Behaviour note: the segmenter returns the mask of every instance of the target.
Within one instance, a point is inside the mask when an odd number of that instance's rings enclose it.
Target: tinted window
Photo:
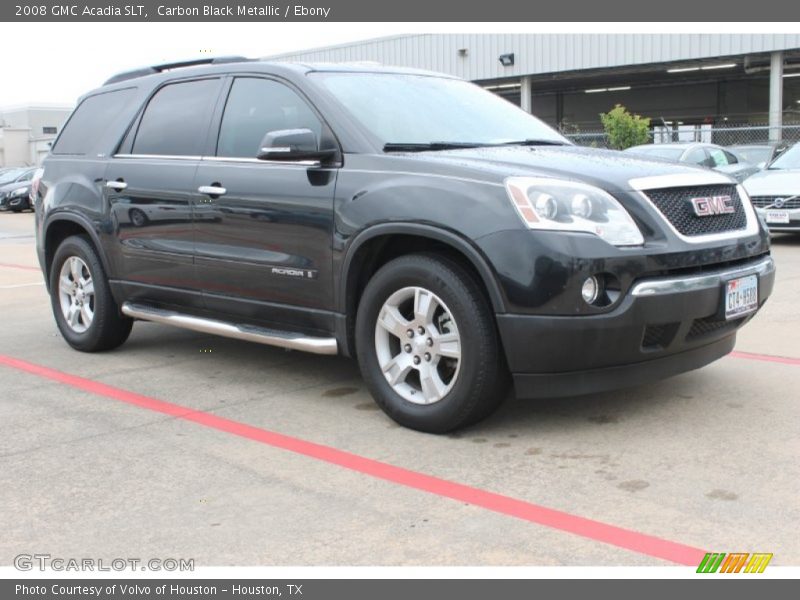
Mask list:
[[[739,162],[737,157],[732,153],[728,151],[723,150],[723,152],[727,160],[728,164],[736,164]]]
[[[132,154],[196,156],[202,154],[203,148],[207,133],[211,110],[219,87],[219,79],[210,79],[171,84],[160,89],[148,103],[137,130],[132,150]]]
[[[52,152],[58,154],[84,155],[88,153],[92,147],[133,98],[136,91],[132,88],[94,95],[84,99],[73,112],[53,147]]]
[[[234,82],[228,97],[220,129],[217,151],[217,156],[255,158],[260,148],[260,143],[266,133],[279,130],[305,128],[312,130],[319,141],[321,130],[321,122],[302,98],[287,86],[271,80],[252,78],[237,78]]]

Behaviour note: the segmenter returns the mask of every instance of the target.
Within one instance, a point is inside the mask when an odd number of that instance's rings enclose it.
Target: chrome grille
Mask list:
[[[759,208],[775,207],[776,209],[780,207],[774,206],[775,201],[782,200],[782,205],[779,209],[796,209],[800,208],[800,196],[755,196],[751,197],[753,205]]]
[[[695,236],[743,230],[747,227],[747,216],[735,185],[714,185],[681,187],[647,190],[643,192],[679,233],[685,236]],[[722,214],[699,217],[695,214],[691,200],[695,198],[705,198],[714,196],[730,196],[734,212],[729,214]]]

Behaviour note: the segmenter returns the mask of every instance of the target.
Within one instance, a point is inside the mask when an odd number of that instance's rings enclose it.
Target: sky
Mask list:
[[[375,24],[283,23],[30,23],[0,23],[0,39],[4,48],[4,58],[0,67],[0,107],[32,103],[73,105],[79,96],[100,85],[108,78],[116,73],[138,67],[212,56],[237,55],[257,57],[402,33],[397,24]]]
[[[60,104],[72,106],[79,96],[99,86],[109,77],[119,72],[144,66],[211,56],[238,55],[258,57],[386,36],[413,33],[678,33],[757,33],[798,32],[799,23],[484,23],[344,23],[340,22],[216,23],[4,23],[0,24],[3,56],[0,66],[0,108],[23,104]]]

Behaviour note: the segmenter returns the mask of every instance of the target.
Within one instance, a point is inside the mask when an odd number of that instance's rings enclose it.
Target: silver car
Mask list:
[[[765,169],[746,180],[743,184],[759,214],[763,217],[771,231],[779,231],[800,233],[800,144],[796,144],[777,158]]]
[[[713,169],[731,176],[741,182],[760,170],[759,167],[748,162],[731,150],[714,144],[706,143],[656,143],[636,146],[626,149],[625,152],[635,153],[652,158],[657,158],[701,166]]]

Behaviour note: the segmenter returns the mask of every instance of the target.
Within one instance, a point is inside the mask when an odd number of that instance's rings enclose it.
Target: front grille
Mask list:
[[[767,207],[779,208],[773,204],[778,200],[782,200],[782,205],[780,209],[796,209],[800,208],[800,196],[754,196],[750,198],[755,207],[762,208],[769,208]]]
[[[735,185],[710,185],[710,186],[670,188],[644,191],[646,195],[679,233],[685,236],[696,236],[727,232],[746,229],[747,223],[747,217]],[[698,198],[711,198],[716,196],[730,196],[734,212],[729,214],[720,214],[700,217],[696,215],[691,200]]]
[[[680,323],[661,324],[649,325],[645,328],[641,345],[643,350],[655,350],[662,349],[668,346],[674,337]]]
[[[733,330],[739,327],[743,322],[745,318],[741,318],[730,321],[722,321],[710,316],[709,318],[695,319],[686,337],[687,341],[705,337],[717,333],[721,333],[725,330]]]

